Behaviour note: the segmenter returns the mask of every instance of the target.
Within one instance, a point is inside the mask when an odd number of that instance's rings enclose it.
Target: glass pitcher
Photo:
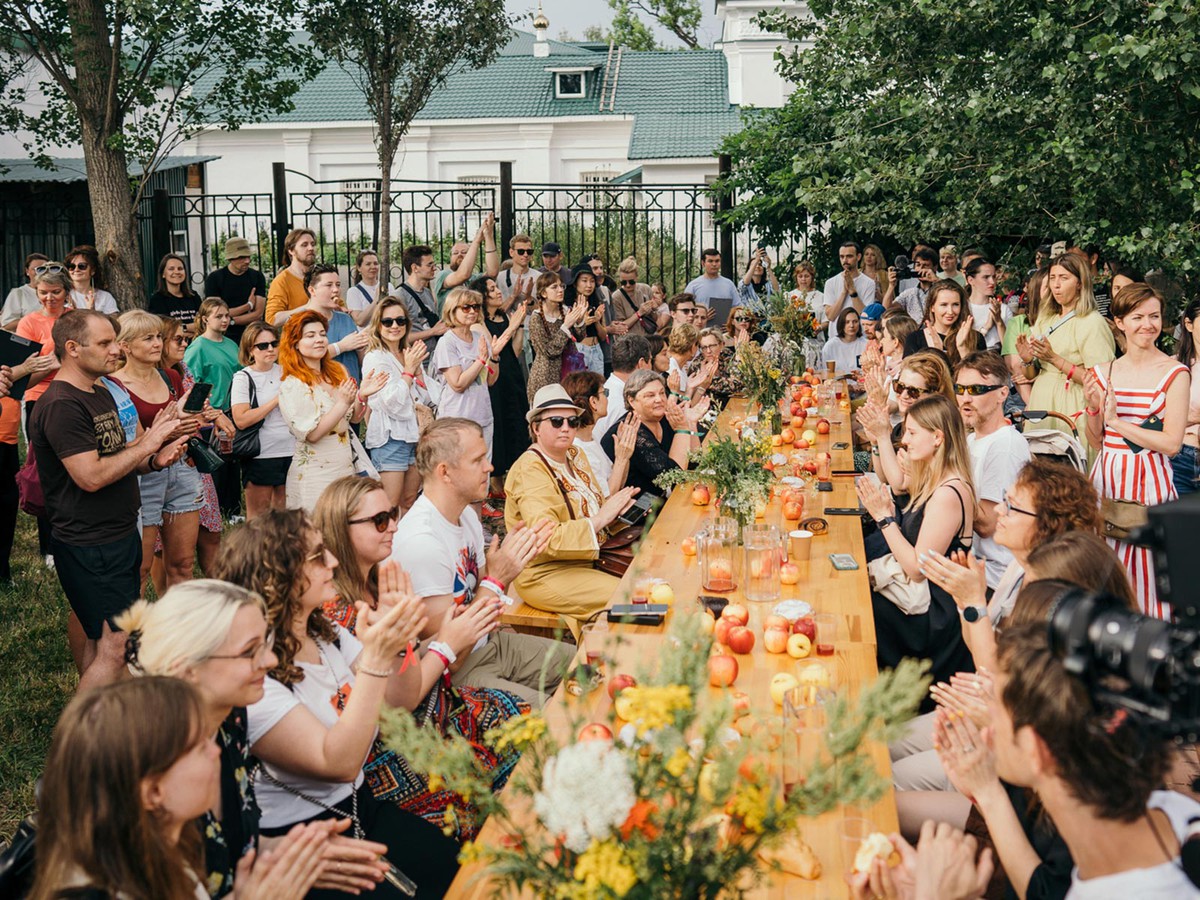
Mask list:
[[[728,592],[734,590],[737,585],[736,561],[738,545],[736,528],[729,528],[715,523],[700,533],[696,537],[702,586],[705,591],[716,592]]]
[[[773,525],[749,525],[744,533],[744,595],[749,602],[766,602],[778,600],[781,592],[780,575],[780,555],[781,543],[779,527]]]

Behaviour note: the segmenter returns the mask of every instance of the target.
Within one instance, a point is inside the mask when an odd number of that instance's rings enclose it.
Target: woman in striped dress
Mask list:
[[[1101,452],[1092,471],[1092,481],[1102,497],[1131,501],[1151,506],[1177,499],[1170,458],[1180,451],[1187,422],[1190,375],[1186,366],[1156,348],[1155,343],[1162,331],[1163,297],[1147,284],[1133,284],[1122,289],[1113,300],[1111,308],[1115,323],[1126,339],[1126,354],[1119,359],[1088,371],[1085,384],[1088,444]],[[1170,618],[1170,607],[1157,601],[1151,551],[1110,537],[1108,541],[1124,563],[1143,613],[1163,619]]]

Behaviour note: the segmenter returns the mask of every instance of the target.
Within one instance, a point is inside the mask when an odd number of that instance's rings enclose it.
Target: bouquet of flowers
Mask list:
[[[714,435],[699,449],[692,452],[687,469],[671,469],[659,475],[655,483],[666,491],[680,484],[701,483],[709,485],[722,511],[737,519],[743,527],[754,520],[756,506],[768,499],[774,476],[765,466],[772,454],[769,439],[747,437],[739,440],[726,436],[718,438]]]
[[[769,871],[784,868],[802,877],[819,878],[821,864],[796,832],[800,817],[819,815],[841,804],[874,801],[886,788],[863,742],[894,739],[914,710],[928,682],[919,663],[909,660],[860,691],[854,704],[834,696],[827,704],[826,750],[802,780],[785,793],[768,740],[743,725],[744,738],[730,739],[735,714],[726,693],[709,687],[710,638],[696,613],[677,612],[660,651],[612,701],[566,703],[549,719],[536,712],[513,718],[487,736],[496,748],[514,747],[524,754],[503,795],[494,794],[462,738],[447,739],[417,725],[404,710],[385,713],[384,740],[439,785],[461,793],[494,818],[479,840],[462,846],[462,863],[481,862],[499,897],[508,889],[528,889],[538,897],[647,899],[741,897]],[[607,710],[602,721],[585,721],[584,708]]]
[[[753,341],[746,341],[736,347],[733,364],[734,372],[740,380],[746,395],[761,406],[761,415],[772,423],[772,433],[778,432],[776,425],[780,424],[779,404],[787,389],[784,371],[768,357],[761,346]]]
[[[820,349],[818,325],[816,316],[801,300],[785,295],[772,295],[768,300],[766,315],[772,333],[768,339],[764,348],[769,358],[785,373],[792,374],[812,363],[812,352]]]

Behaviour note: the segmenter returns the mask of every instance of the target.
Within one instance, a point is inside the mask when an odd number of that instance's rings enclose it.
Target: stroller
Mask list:
[[[1078,428],[1075,420],[1064,414],[1055,411],[1027,409],[1012,415],[1013,424],[1018,425],[1028,421],[1039,422],[1049,418],[1059,419],[1069,427],[1069,433],[1053,428],[1044,428],[1022,432],[1032,454],[1049,457],[1069,465],[1084,474],[1088,474],[1087,454],[1080,442]]]

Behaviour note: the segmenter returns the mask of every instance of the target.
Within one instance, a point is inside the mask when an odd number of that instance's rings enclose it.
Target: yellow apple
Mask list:
[[[786,672],[781,672],[772,677],[769,688],[770,695],[776,706],[782,706],[785,695],[790,691],[796,688],[799,683],[797,679],[793,674]]]
[[[675,598],[674,592],[671,586],[665,583],[655,583],[649,594],[649,599],[651,603],[669,605],[673,603]]]
[[[789,656],[798,659],[803,659],[810,656],[812,648],[811,640],[806,635],[797,633],[789,636],[786,649]]]

